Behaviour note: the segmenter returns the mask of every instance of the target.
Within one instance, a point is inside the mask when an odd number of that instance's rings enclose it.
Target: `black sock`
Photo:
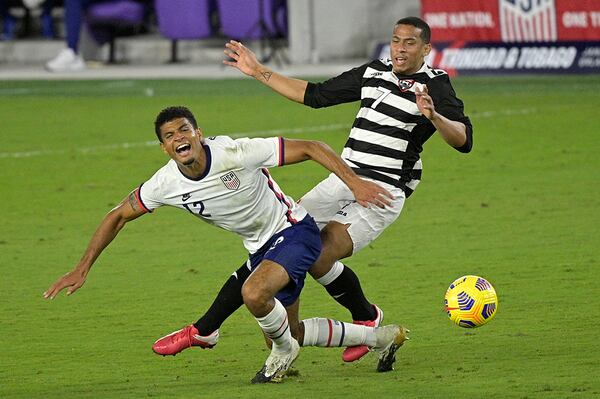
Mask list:
[[[231,275],[222,287],[217,296],[208,310],[194,325],[198,329],[200,336],[205,336],[209,335],[220,327],[224,321],[238,309],[243,304],[243,300],[241,290],[243,284],[250,274],[250,271],[245,263],[237,270],[235,275]]]
[[[328,293],[339,303],[351,312],[353,320],[366,321],[375,319],[376,313],[372,305],[366,298],[362,290],[359,279],[356,275],[348,266],[344,265],[342,273],[334,280],[325,287]]]

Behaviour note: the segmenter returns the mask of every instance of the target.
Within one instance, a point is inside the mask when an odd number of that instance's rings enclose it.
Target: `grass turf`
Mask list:
[[[183,104],[192,108],[207,135],[263,136],[281,133],[285,136],[324,140],[337,150],[342,148],[358,104],[315,111],[284,100],[251,80],[3,82],[0,88],[1,174],[0,287],[2,291],[0,334],[0,397],[57,397],[124,398],[155,397],[250,398],[281,395],[291,398],[318,395],[329,398],[362,396],[428,398],[480,397],[525,398],[600,398],[597,375],[600,346],[597,336],[600,302],[598,298],[600,178],[598,133],[600,76],[558,77],[466,78],[453,80],[475,127],[475,150],[466,156],[452,150],[436,135],[425,145],[423,182],[407,203],[401,218],[370,246],[346,262],[360,275],[367,296],[385,310],[386,321],[409,326],[413,339],[399,351],[395,373],[376,374],[374,355],[354,364],[342,364],[341,349],[304,348],[296,364],[299,374],[279,385],[253,386],[248,382],[268,355],[257,325],[244,308],[224,323],[220,344],[212,350],[189,350],[173,358],[156,357],[149,348],[155,339],[196,319],[207,307],[227,276],[246,258],[239,239],[173,209],[163,209],[129,224],[94,266],[85,286],[73,296],[44,301],[41,294],[53,281],[75,265],[102,216],[167,160],[155,143],[152,123],[157,112],[166,105]],[[501,300],[497,316],[489,325],[471,331],[452,326],[441,308],[446,285],[462,274],[481,274],[494,284]],[[327,174],[313,163],[275,169],[272,173],[288,194],[297,198]],[[310,278],[302,297],[302,317],[328,316],[348,321],[349,316]]]

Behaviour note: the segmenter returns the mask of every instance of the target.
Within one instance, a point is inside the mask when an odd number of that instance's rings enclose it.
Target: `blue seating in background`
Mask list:
[[[233,0],[217,0],[220,24],[222,33],[225,37],[240,40],[257,39],[261,40],[261,46],[264,62],[268,61],[275,56],[282,47],[278,39],[287,37],[287,2],[284,0],[245,0],[241,1]],[[270,52],[265,54],[265,47],[268,47]]]
[[[148,24],[155,21],[158,32],[165,38],[171,41],[171,62],[178,62],[178,41],[214,38],[231,39],[248,41],[260,40],[262,59],[266,62],[282,48],[282,39],[287,38],[287,0],[97,0],[83,3],[83,18],[77,18],[77,22],[81,21],[98,44],[109,44],[108,63],[116,63],[116,49],[115,42],[118,37],[133,35],[155,30]],[[15,30],[21,37],[28,26],[28,17],[20,21],[10,14],[9,7],[23,6],[20,0],[0,0],[0,39],[9,40],[15,38]],[[55,38],[52,16],[52,7],[63,6],[62,0],[46,0],[42,4],[40,30],[44,37]],[[64,29],[69,35],[78,30],[78,26],[70,30]],[[20,10],[12,10],[15,15],[24,15]],[[25,9],[25,15],[29,16],[29,11]],[[39,15],[37,8],[34,15]],[[269,52],[266,56],[265,49]]]
[[[110,0],[112,1],[101,2],[93,4],[86,10],[85,20],[90,29],[90,32],[99,44],[109,43],[109,63],[115,63],[115,39],[119,36],[133,34],[139,32],[144,23],[147,10],[147,5],[144,1],[128,0]]]
[[[215,7],[212,0],[155,0],[154,4],[157,20],[159,32],[165,37],[171,40],[171,62],[178,62],[177,41],[182,40],[202,39],[211,37],[214,33],[211,23],[211,13]]]

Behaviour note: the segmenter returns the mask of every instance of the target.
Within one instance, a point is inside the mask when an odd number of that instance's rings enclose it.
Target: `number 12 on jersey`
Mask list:
[[[205,207],[203,202],[201,201],[196,201],[191,204],[194,209],[198,209],[199,207],[199,211],[197,213],[199,216],[206,217],[211,217],[211,214],[207,213],[203,213],[205,212]],[[190,207],[187,203],[183,203],[183,205],[190,213],[195,214],[196,214]]]

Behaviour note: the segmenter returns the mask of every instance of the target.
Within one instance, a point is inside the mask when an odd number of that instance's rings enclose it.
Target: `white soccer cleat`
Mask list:
[[[275,352],[272,350],[264,365],[251,381],[252,384],[261,383],[265,383],[272,382],[277,383],[281,382],[286,373],[292,365],[299,355],[300,346],[294,338],[291,338],[291,344],[292,348],[290,352]]]
[[[70,48],[67,48],[62,50],[56,57],[46,63],[45,67],[47,71],[54,72],[72,72],[81,71],[85,69],[85,64],[82,57],[78,55]]]
[[[402,326],[394,325],[390,325],[374,329],[376,330],[377,345],[372,349],[380,353],[377,368],[377,372],[385,372],[393,370],[393,365],[395,361],[395,353],[403,344],[408,338],[406,333],[411,332]]]

